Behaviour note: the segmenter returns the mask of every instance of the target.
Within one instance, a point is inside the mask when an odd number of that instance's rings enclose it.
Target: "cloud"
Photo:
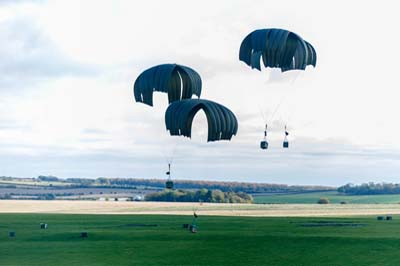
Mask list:
[[[0,2],[0,6],[15,5],[21,4],[24,3],[43,3],[47,0],[1,0]]]
[[[27,87],[32,87],[32,83],[43,81],[50,78],[56,78],[64,76],[77,76],[92,75],[97,72],[96,67],[85,65],[75,62],[62,54],[52,42],[43,33],[33,20],[26,18],[18,18],[0,22],[0,38],[2,41],[0,44],[0,70],[2,74],[0,77],[0,90],[4,91],[4,89]]]
[[[278,145],[272,146],[271,150],[261,151],[256,144],[252,146],[233,142],[219,143],[204,143],[182,138],[175,138],[178,145],[175,149],[173,165],[173,178],[178,179],[209,179],[287,183],[294,184],[302,183],[311,184],[340,185],[350,182],[358,183],[367,180],[378,181],[383,179],[389,182],[395,182],[398,177],[396,169],[400,159],[400,152],[393,150],[382,151],[363,149],[349,145],[344,145],[341,141],[317,142],[310,140],[297,140],[289,150],[284,150]],[[86,149],[82,150],[69,147],[51,146],[43,147],[30,145],[26,146],[16,144],[3,147],[3,152],[0,157],[3,163],[3,171],[5,175],[32,176],[48,173],[61,177],[96,177],[100,176],[119,177],[125,177],[164,178],[164,170],[166,166],[166,160],[160,150],[160,145],[168,146],[172,152],[174,148],[171,142],[165,144],[162,139],[151,144],[136,145],[133,151],[126,148]],[[385,166],[385,175],[381,172],[377,165]],[[9,152],[8,149],[17,149],[16,152]],[[25,150],[34,152],[21,153]]]
[[[0,131],[7,130],[25,130],[29,128],[29,125],[24,124],[16,121],[8,120],[1,120],[0,118]]]

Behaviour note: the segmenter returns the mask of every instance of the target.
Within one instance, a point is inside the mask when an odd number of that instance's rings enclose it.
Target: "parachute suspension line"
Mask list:
[[[265,123],[264,135],[263,139],[260,143],[260,148],[262,149],[266,149],[268,148],[267,135],[267,122],[266,117],[260,105],[258,105],[260,114],[262,118],[264,123]]]
[[[265,113],[262,109],[260,104],[258,104],[259,112],[261,117],[263,121],[263,123],[267,123],[269,121],[267,121]]]
[[[264,141],[266,141],[267,135],[267,124],[265,124],[264,137]]]
[[[170,153],[164,152],[162,152],[162,153],[167,164],[172,164],[174,160],[176,151],[178,146],[178,143],[175,143],[172,148],[171,152]]]
[[[171,163],[168,163],[168,172],[167,170],[166,175],[168,175],[168,178],[165,184],[166,185],[166,189],[173,189],[174,185],[172,180],[171,179]]]
[[[174,148],[173,146],[172,154],[171,152],[170,156],[165,156],[166,161],[168,165],[168,172],[167,170],[166,174],[168,177],[166,182],[165,185],[167,189],[173,189],[174,187],[174,183],[171,178],[171,166],[174,160],[174,157],[175,153],[178,143],[175,143]]]
[[[171,155],[169,159],[169,163],[172,164],[174,160],[176,151],[178,147],[178,143],[175,143],[173,147],[173,149]]]
[[[260,105],[259,103],[258,105],[260,114],[263,119],[264,123],[266,123],[264,133],[264,137],[262,141],[260,143],[260,148],[263,149],[268,149],[267,132],[267,123],[272,123],[272,125],[275,121],[275,118],[277,114],[281,107],[287,99],[289,97],[288,93],[284,93],[280,98],[279,102],[277,104],[273,110],[273,112],[269,114],[268,120],[266,115]],[[289,146],[289,142],[287,137],[289,134],[287,130],[287,124],[289,121],[289,116],[285,122],[285,135],[283,143],[283,148],[288,148]],[[301,74],[302,73],[298,73],[290,83],[291,88],[294,84],[298,78]]]
[[[164,154],[166,153],[163,153],[166,164],[167,162],[168,168],[168,172],[166,172],[167,176],[170,171],[170,165],[171,165],[173,161],[173,157],[172,156],[168,156]]]
[[[290,82],[291,86],[293,86],[293,84],[297,81],[298,77],[303,73],[301,72],[299,72],[295,77],[296,78],[292,79],[291,84]]]
[[[168,163],[168,171],[166,173],[168,176],[168,180],[171,180],[171,163]]]
[[[263,149],[268,149],[267,132],[268,127],[267,122],[272,123],[274,122],[275,115],[276,115],[279,109],[285,100],[287,95],[285,93],[281,98],[280,100],[271,114],[268,119],[269,120],[265,120],[265,116],[263,114],[260,107],[260,112],[264,119],[266,124],[265,123],[264,137],[262,141],[260,143],[260,148]],[[283,146],[284,148],[288,148],[289,147],[289,143],[287,137],[289,134],[287,131],[287,127],[285,124],[285,137],[283,142]]]
[[[285,124],[285,134],[283,144],[283,148],[289,148],[289,142],[287,138],[289,134],[287,130],[287,126]]]
[[[277,112],[284,101],[286,97],[286,95],[283,95],[281,98],[281,99],[277,105],[276,106],[273,112],[270,116],[268,122],[269,120],[271,124],[272,123],[274,122],[273,118],[274,119]]]
[[[271,114],[270,119],[271,123],[275,122],[274,121],[275,116],[282,105],[286,100],[289,96],[288,93],[283,94],[280,101],[277,105],[273,113]],[[289,134],[287,130],[287,123],[289,123],[290,117],[290,113],[286,119],[285,126],[285,135],[283,143],[283,147],[285,148],[289,148],[289,142],[287,138],[287,137]],[[296,81],[298,78],[302,73],[298,73],[295,77],[290,83],[290,86],[295,89],[293,89],[295,92],[296,87],[294,86],[293,86]]]
[[[287,125],[290,121],[293,111],[288,111],[288,113],[286,118],[285,127],[285,131],[284,129],[285,134],[283,144],[283,148],[289,148],[289,144],[288,137],[289,133],[287,130]],[[290,84],[291,86],[292,94],[294,94],[296,92],[297,88],[294,84],[297,80],[303,73],[301,72],[299,72],[295,77]]]
[[[294,80],[293,80],[291,84],[292,90],[292,95],[295,95],[297,93],[298,89],[298,87],[296,86],[294,86],[294,84],[297,80],[298,78],[303,76],[304,74],[303,72],[299,72],[298,75],[297,74]],[[291,120],[293,116],[293,114],[296,114],[296,109],[295,107],[299,106],[295,104],[294,104],[290,110],[289,110],[286,122],[286,124],[290,123]],[[293,110],[294,108],[295,110]]]
[[[267,133],[267,128],[268,128],[267,124],[265,124],[264,137],[262,141],[260,143],[260,148],[263,149],[268,149]]]

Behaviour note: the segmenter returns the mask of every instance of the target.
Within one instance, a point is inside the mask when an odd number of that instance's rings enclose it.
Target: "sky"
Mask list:
[[[120,177],[165,178],[166,162],[172,157],[172,178],[177,179],[194,179],[296,184],[341,185],[346,183],[379,182],[400,182],[400,143],[398,70],[400,37],[397,33],[400,20],[397,1],[319,1],[315,0],[245,1],[148,1],[0,0],[0,176],[33,177],[40,175],[53,175],[63,178],[86,177]],[[223,104],[236,114],[239,124],[238,134],[230,141],[207,143],[207,121],[202,110],[197,114],[193,123],[191,139],[169,136],[164,123],[164,113],[168,104],[166,94],[154,93],[154,107],[134,102],[133,83],[140,73],[150,67],[164,63],[177,63],[192,67],[202,76],[202,97]],[[251,31],[263,28],[281,28],[296,32],[314,46],[318,54],[317,68],[309,67],[304,71],[253,70],[238,59],[240,43]],[[264,119],[268,120],[270,149],[261,151],[258,144],[263,138]],[[290,149],[282,149],[285,124],[289,132]]]

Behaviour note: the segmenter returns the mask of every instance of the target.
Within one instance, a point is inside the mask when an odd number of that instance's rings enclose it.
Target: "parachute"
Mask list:
[[[192,94],[200,97],[201,93],[202,83],[200,75],[194,70],[186,66],[175,64],[162,64],[150,68],[141,73],[134,83],[134,93],[135,101],[143,103],[153,107],[153,92],[156,91],[167,93],[168,97],[169,103],[183,99],[187,99],[192,98]]]
[[[272,29],[263,29],[255,30],[245,37],[240,46],[239,60],[244,62],[253,69],[255,68],[261,71],[261,66],[260,62],[261,57],[265,67],[276,68],[280,68],[282,72],[293,70],[305,70],[307,65],[311,65],[315,67],[317,58],[315,49],[310,43],[304,40],[298,35],[292,32],[282,29],[270,28]]]
[[[177,101],[170,104],[165,113],[165,120],[166,128],[172,136],[185,136],[190,138],[193,119],[197,112],[201,109],[203,110],[207,118],[208,124],[208,141],[230,140],[232,136],[237,134],[238,126],[237,120],[233,112],[224,106],[213,101],[202,99],[184,99],[186,100]]]
[[[316,66],[317,56],[315,49],[310,43],[303,39],[297,34],[284,29],[271,28],[267,29],[259,29],[252,32],[245,37],[241,44],[239,54],[239,60],[244,62],[253,69],[255,68],[261,71],[261,60],[266,68],[276,68],[284,72],[292,70],[305,70],[308,65]],[[273,121],[275,115],[285,98],[284,95],[276,106],[267,122],[261,109],[260,112],[265,123]],[[267,127],[266,125],[263,139],[260,143],[260,148],[264,150],[268,149],[267,132]],[[288,134],[285,127],[285,136],[283,144],[283,148],[289,148],[289,142],[287,138]]]

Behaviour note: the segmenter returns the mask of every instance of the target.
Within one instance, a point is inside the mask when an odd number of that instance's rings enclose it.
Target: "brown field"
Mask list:
[[[400,204],[358,204],[354,205],[350,204],[343,205],[333,204],[328,205],[308,204],[243,204],[183,203],[153,202],[141,202],[87,201],[63,201],[59,200],[47,201],[23,200],[0,200],[0,213],[59,213],[82,214],[158,214],[181,215],[192,215],[194,210],[200,215],[235,216],[257,216],[280,217],[340,216],[354,216],[388,214],[400,214]]]

